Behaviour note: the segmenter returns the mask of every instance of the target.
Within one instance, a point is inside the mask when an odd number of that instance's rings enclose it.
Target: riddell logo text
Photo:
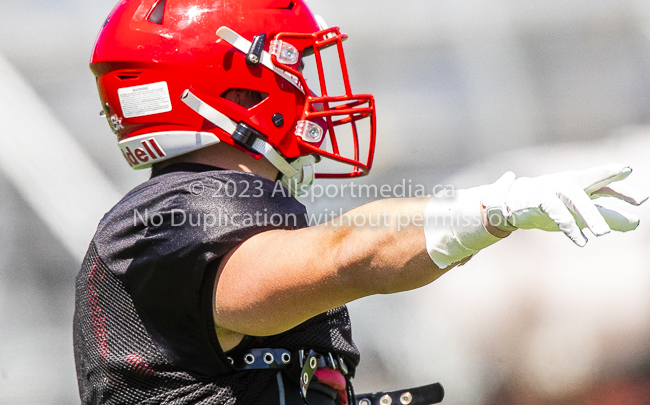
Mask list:
[[[149,139],[140,141],[142,148],[135,148],[132,151],[129,146],[121,148],[124,157],[131,166],[135,166],[143,163],[147,163],[151,161],[155,161],[167,155],[153,137]]]

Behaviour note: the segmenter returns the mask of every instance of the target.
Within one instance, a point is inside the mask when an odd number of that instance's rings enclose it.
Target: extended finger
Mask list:
[[[597,206],[599,211],[612,230],[623,232],[634,230],[638,227],[640,220],[636,215],[622,211],[612,209],[600,206]]]
[[[585,246],[588,241],[577,224],[572,214],[563,201],[554,196],[549,196],[541,205],[541,209],[558,225],[559,229],[577,245],[581,247]]]
[[[634,188],[622,183],[615,183],[601,188],[595,191],[590,195],[592,199],[594,198],[606,196],[616,198],[637,206],[643,203],[648,199],[648,195]]]
[[[635,230],[638,226],[641,220],[637,216],[624,211],[621,211],[596,205],[598,210],[609,226],[613,231],[624,232]],[[584,229],[586,226],[582,220],[576,215],[574,215],[576,222],[581,229]]]
[[[610,232],[611,230],[609,226],[594,204],[586,193],[578,187],[571,184],[567,184],[558,189],[557,195],[560,200],[565,204],[568,209],[576,214],[595,235],[600,236]]]
[[[630,175],[633,171],[628,166],[617,164],[608,164],[606,165],[600,166],[576,172],[576,181],[580,188],[589,194],[615,181],[619,181],[624,179]]]

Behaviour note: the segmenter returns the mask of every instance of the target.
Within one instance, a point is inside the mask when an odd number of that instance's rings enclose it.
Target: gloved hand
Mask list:
[[[616,164],[610,164],[581,171],[571,171],[531,178],[524,177],[516,179],[514,173],[508,171],[497,181],[485,189],[481,199],[491,225],[504,231],[511,231],[517,229],[540,229],[548,231],[563,231],[577,246],[584,246],[587,240],[581,229],[588,227],[595,235],[599,236],[614,230],[623,232],[635,229],[639,223],[639,219],[635,215],[612,208],[606,208],[603,200],[591,200],[600,197],[613,197],[638,206],[649,198],[643,193],[618,182],[628,177],[632,171],[629,167]]]
[[[617,208],[606,208],[604,202],[608,199],[591,200],[598,197],[612,197],[634,205],[639,205],[648,199],[646,195],[619,182],[627,177],[632,171],[629,167],[611,164],[582,171],[574,171],[529,178],[516,179],[514,173],[507,172],[493,184],[462,190],[456,190],[454,198],[432,198],[427,205],[424,215],[424,229],[427,253],[441,270],[459,263],[517,229],[540,229],[550,231],[562,231],[579,246],[583,246],[588,242],[581,229],[587,227],[596,235],[604,235],[612,230],[627,231],[635,229],[639,223],[638,218]]]

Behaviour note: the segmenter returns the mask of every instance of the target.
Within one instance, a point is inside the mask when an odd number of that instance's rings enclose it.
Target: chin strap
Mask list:
[[[237,123],[228,117],[200,99],[187,89],[181,96],[181,100],[189,107],[204,118],[230,135],[237,144],[249,150],[262,155],[275,167],[281,172],[280,181],[293,195],[299,196],[308,192],[312,185],[315,177],[315,168],[316,158],[312,155],[299,157],[290,163],[267,142],[263,139],[263,135],[245,123]]]

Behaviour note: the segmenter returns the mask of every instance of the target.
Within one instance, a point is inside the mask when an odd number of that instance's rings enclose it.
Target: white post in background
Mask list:
[[[34,91],[4,57],[0,54],[0,172],[12,182],[25,200],[73,256],[80,261],[83,257],[99,220],[106,211],[122,197],[107,178],[94,164],[68,131],[60,123]]]

